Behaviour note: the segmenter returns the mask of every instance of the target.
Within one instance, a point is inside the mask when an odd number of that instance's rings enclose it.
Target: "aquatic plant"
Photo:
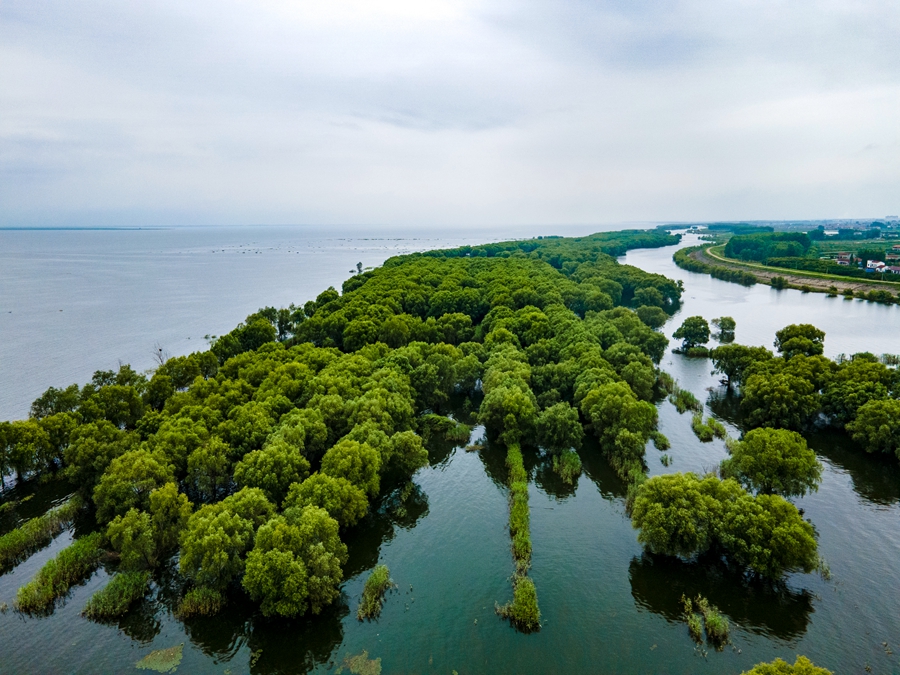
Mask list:
[[[136,663],[135,668],[143,670],[150,670],[162,673],[171,673],[175,671],[177,667],[181,662],[183,657],[183,643],[174,647],[152,651],[147,655]]]
[[[516,574],[513,579],[513,601],[505,605],[496,607],[496,612],[502,617],[509,620],[515,626],[524,632],[532,632],[540,629],[540,612],[538,604],[536,588],[532,580],[524,575]]]
[[[182,599],[178,607],[177,614],[180,618],[185,619],[200,616],[211,616],[217,614],[225,606],[225,597],[218,591],[212,588],[200,586],[189,590]]]
[[[575,481],[582,471],[582,463],[577,453],[571,450],[564,450],[553,456],[553,469],[566,484],[572,485]]]
[[[691,426],[694,433],[701,442],[711,442],[714,437],[714,432],[712,428],[703,422],[703,418],[702,414],[698,413],[692,417]]]
[[[103,551],[101,547],[104,535],[95,532],[75,541],[46,563],[32,580],[18,590],[15,603],[18,610],[25,613],[42,613],[52,611],[55,602],[66,595],[72,586],[83,581],[92,574],[99,564]]]
[[[703,406],[697,398],[689,391],[676,386],[674,392],[669,396],[669,400],[673,403],[680,414],[686,413],[689,409],[702,413]]]
[[[758,664],[748,671],[746,671],[741,675],[833,675],[831,671],[814,665],[807,657],[798,655],[794,664],[790,664],[779,658],[770,663],[762,663]]]
[[[377,618],[381,611],[385,594],[394,584],[390,577],[389,568],[382,564],[376,566],[366,580],[361,600],[357,612],[358,620]]]
[[[145,595],[149,589],[150,575],[148,571],[117,572],[104,588],[94,593],[82,611],[82,615],[93,620],[103,620],[119,617],[126,613],[131,605]]]
[[[717,650],[721,650],[728,641],[729,637],[729,625],[727,619],[719,612],[717,607],[709,604],[708,600],[699,594],[695,601],[698,610],[703,617],[707,640],[716,647]]]
[[[345,657],[342,663],[342,667],[340,667],[335,671],[337,675],[342,673],[344,668],[348,669],[352,675],[380,675],[382,669],[381,664],[381,658],[370,659],[367,651],[365,650],[358,654]]]
[[[659,431],[655,430],[650,433],[650,438],[653,442],[655,447],[660,451],[668,450],[671,446],[669,439]]]
[[[69,526],[82,505],[81,499],[76,496],[65,503],[47,512],[41,516],[31,519],[0,537],[0,572],[21,562],[37,551],[46,546],[65,529]]]

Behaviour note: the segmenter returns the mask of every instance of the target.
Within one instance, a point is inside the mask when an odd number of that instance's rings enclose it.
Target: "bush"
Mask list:
[[[83,581],[92,574],[99,564],[103,552],[101,548],[103,537],[100,533],[93,533],[77,540],[44,565],[32,581],[19,589],[16,598],[16,608],[25,613],[38,613],[51,612],[56,601],[66,595],[72,586]]]
[[[774,288],[779,290],[789,288],[790,285],[787,279],[781,276],[774,276],[770,281],[770,285]]]
[[[133,603],[143,597],[149,589],[150,574],[146,571],[137,571],[135,572],[125,572],[116,574],[104,588],[96,592],[90,599],[83,610],[82,615],[92,620],[105,620],[119,617],[125,614]]]
[[[708,424],[704,424],[702,414],[698,413],[692,417],[691,427],[694,433],[701,442],[711,442],[715,435],[714,431]]]
[[[669,400],[675,405],[679,413],[682,414],[689,410],[693,410],[702,413],[704,407],[697,398],[689,391],[676,387],[674,393],[669,396]]]
[[[208,587],[201,586],[189,590],[182,599],[177,610],[177,615],[183,619],[200,616],[211,616],[216,614],[225,606],[225,597],[218,591]]]
[[[394,585],[391,579],[388,567],[382,564],[375,567],[366,581],[357,614],[358,620],[377,618],[381,611],[385,592]]]

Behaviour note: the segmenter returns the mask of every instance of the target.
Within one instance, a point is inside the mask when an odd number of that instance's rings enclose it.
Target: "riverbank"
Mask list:
[[[896,297],[900,288],[894,283],[855,279],[819,273],[784,269],[730,259],[716,251],[717,246],[699,246],[690,251],[686,257],[699,264],[695,266],[684,265],[684,255],[680,261],[678,254],[688,249],[680,249],[673,258],[679,266],[694,271],[711,274],[725,280],[730,280],[727,275],[714,275],[712,270],[716,269],[729,271],[733,274],[748,274],[753,276],[757,282],[780,288],[792,288],[809,292],[819,292],[835,295],[839,294],[881,302],[897,302]],[[871,291],[888,293],[891,297],[870,297]],[[712,269],[700,269],[701,266]],[[739,283],[747,283],[733,279]]]

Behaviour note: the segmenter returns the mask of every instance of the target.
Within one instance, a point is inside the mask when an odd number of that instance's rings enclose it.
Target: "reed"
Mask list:
[[[366,581],[356,617],[360,620],[377,618],[381,612],[386,592],[394,585],[387,566],[382,564],[375,567]]]
[[[502,606],[496,606],[496,612],[502,617],[507,619],[523,632],[532,632],[540,629],[540,613],[535,585],[531,579],[526,576],[518,574],[513,579],[514,590],[513,601]]]
[[[149,590],[150,575],[148,571],[133,571],[116,574],[104,588],[96,592],[90,599],[83,610],[82,615],[91,620],[106,620],[116,618],[124,615],[132,604],[143,597]]]
[[[200,586],[189,590],[182,599],[177,610],[177,615],[183,619],[201,616],[211,616],[217,614],[225,606],[225,598],[221,593],[213,589]]]
[[[41,516],[28,520],[19,527],[0,537],[0,571],[4,571],[23,561],[39,550],[50,544],[52,540],[69,526],[81,507],[81,501],[76,496],[62,505],[47,512]]]
[[[582,463],[577,453],[569,449],[561,452],[553,457],[553,469],[565,483],[572,485],[582,472]]]
[[[74,542],[45,564],[30,582],[18,590],[16,601],[16,607],[19,611],[30,614],[52,612],[55,602],[66,595],[73,586],[89,577],[97,567],[103,554],[102,543],[104,536],[100,533],[92,533]]]

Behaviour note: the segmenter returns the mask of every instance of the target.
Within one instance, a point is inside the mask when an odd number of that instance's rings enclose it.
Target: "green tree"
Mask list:
[[[479,414],[479,422],[498,435],[501,441],[507,445],[517,443],[523,438],[531,434],[535,424],[537,415],[537,404],[533,394],[529,388],[513,385],[504,385],[490,388],[483,400]]]
[[[107,535],[114,550],[120,554],[121,565],[124,570],[134,570],[155,567],[157,559],[157,551],[151,517],[145,512],[131,507],[124,515],[116,516],[109,524],[107,528]]]
[[[301,481],[309,475],[310,463],[296,447],[279,438],[265,445],[262,449],[247,453],[242,460],[235,465],[234,474],[235,483],[240,487],[256,487],[262,489],[271,502],[280,503],[284,498],[290,485]]]
[[[573,408],[567,403],[561,402],[546,409],[538,416],[536,424],[537,441],[540,446],[556,452],[572,448],[577,449],[581,447],[584,434],[577,410]]]
[[[323,509],[343,527],[353,526],[364,517],[368,509],[368,502],[365,492],[344,478],[337,478],[321,473],[315,473],[301,483],[291,485],[283,505],[285,509],[301,509],[306,506],[315,506]]]
[[[741,409],[744,413],[746,424],[751,427],[761,427],[784,428],[798,430],[804,428],[819,410],[819,397],[813,384],[802,378],[785,373],[777,373],[772,375],[754,374],[747,378],[742,391]]]
[[[763,347],[752,347],[736,344],[723,344],[711,350],[710,355],[713,362],[714,371],[725,376],[729,388],[733,385],[741,383],[748,368],[755,364],[767,361],[773,358],[772,353]]]
[[[326,452],[322,460],[321,472],[336,478],[344,478],[364,491],[371,497],[378,495],[380,483],[379,474],[381,462],[379,455],[372,447],[365,443],[361,444],[355,441],[342,440]]]
[[[777,351],[783,355],[785,359],[789,359],[796,355],[814,356],[823,354],[825,333],[810,324],[792,324],[777,332],[774,344]]]
[[[230,582],[243,574],[246,554],[253,546],[256,530],[274,514],[274,508],[259,488],[246,488],[218,503],[203,506],[191,516],[181,537],[180,568],[182,573],[198,585],[224,591]]]
[[[856,419],[846,425],[847,430],[855,441],[863,446],[869,453],[891,453],[897,455],[900,459],[900,401],[893,399],[886,400],[872,400],[859,407]]]
[[[678,329],[673,334],[673,338],[682,340],[682,348],[687,349],[706,344],[710,338],[710,330],[707,321],[701,316],[694,316],[686,319]]]
[[[723,507],[718,495],[718,480],[708,477],[700,480],[694,473],[660,475],[649,479],[640,486],[632,506],[632,526],[639,530],[638,540],[650,551],[664,555],[689,557],[708,550],[715,541]],[[731,490],[739,489],[736,483],[732,482]]]
[[[341,567],[347,560],[347,547],[340,541],[337,522],[323,509],[311,505],[298,510],[293,509],[263,525],[258,531],[254,548],[248,556],[243,585],[254,599],[261,602],[261,609],[265,615],[295,616],[306,612],[307,608],[317,614],[341,595],[338,586],[343,577]]]
[[[192,513],[192,505],[185,495],[179,492],[176,483],[170,482],[150,492],[149,499],[149,510],[155,543],[155,547],[158,552],[168,552],[173,550],[177,547],[182,532],[186,526]]]
[[[174,475],[171,467],[159,456],[143,450],[133,450],[113,459],[94,490],[94,502],[97,508],[97,518],[100,523],[108,523],[117,515],[122,515],[132,508],[146,510],[149,505],[149,498],[151,491],[174,480]]]
[[[101,419],[101,421],[83,424],[75,429],[70,436],[70,443],[64,453],[66,467],[65,474],[80,491],[90,494],[100,477],[115,458],[137,447],[139,439],[135,434],[121,431],[109,422]]]
[[[218,500],[226,491],[232,479],[232,464],[229,458],[231,451],[230,447],[217,437],[211,437],[208,441],[196,449],[188,456],[186,481],[190,492],[198,497],[202,502],[213,502]]]
[[[777,494],[787,497],[803,496],[809,491],[816,491],[821,479],[822,468],[815,455],[801,435],[795,432],[782,429],[759,428],[748,431],[743,440],[730,446],[731,457],[722,462],[722,474],[736,478],[747,489],[766,494]]]
[[[411,431],[404,431],[393,434],[390,438],[391,455],[386,463],[388,468],[398,471],[405,475],[411,476],[420,468],[428,465],[428,452],[424,447],[421,437]]]
[[[648,306],[639,306],[635,311],[640,320],[646,324],[650,328],[655,330],[662,327],[667,321],[669,317],[664,310],[657,306]]]

